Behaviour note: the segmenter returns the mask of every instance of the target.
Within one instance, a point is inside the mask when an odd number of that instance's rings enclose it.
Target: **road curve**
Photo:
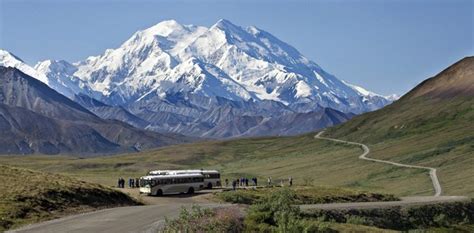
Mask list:
[[[365,157],[370,153],[370,151],[369,147],[364,144],[336,139],[324,137],[320,136],[326,131],[322,131],[315,135],[316,140],[317,139],[321,139],[328,140],[336,142],[350,144],[359,146],[363,149],[363,153],[359,156],[359,159],[388,164],[400,167],[402,167],[420,169],[429,170],[429,174],[431,179],[434,190],[435,191],[433,196],[437,197],[441,196],[442,190],[441,185],[440,185],[436,172],[438,171],[434,168],[421,166],[404,164],[400,163],[383,160]]]

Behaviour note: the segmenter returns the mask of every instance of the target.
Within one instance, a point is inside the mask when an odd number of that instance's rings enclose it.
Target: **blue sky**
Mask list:
[[[254,25],[267,31],[295,47],[306,56],[339,78],[381,94],[404,93],[426,78],[435,74],[461,58],[474,54],[474,20],[473,16],[474,6],[472,0],[420,0],[408,1],[395,0],[385,1],[367,0],[353,1],[251,0],[180,0],[158,1],[129,0],[125,1],[111,0],[0,0],[0,48],[10,51],[28,63],[34,65],[37,61],[47,59],[63,59],[74,63],[89,56],[103,53],[105,49],[117,47],[132,35],[135,31],[146,28],[166,19],[176,19],[179,23],[210,26],[222,17],[240,26]]]

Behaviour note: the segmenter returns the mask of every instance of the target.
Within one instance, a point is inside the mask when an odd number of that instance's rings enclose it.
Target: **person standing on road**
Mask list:
[[[234,192],[236,189],[237,181],[235,180],[232,181],[232,185]]]
[[[257,177],[255,177],[254,180],[255,186],[257,187],[258,186]]]
[[[289,185],[291,188],[293,181],[293,180],[291,176],[289,178]]]
[[[225,182],[225,187],[228,187],[228,183],[229,181],[226,177]]]
[[[136,178],[135,181],[135,187],[138,188],[140,187],[139,182],[139,178]]]
[[[268,186],[271,186],[272,180],[272,178],[270,177],[268,177],[267,182],[268,182]]]
[[[120,188],[121,188],[121,178],[118,179],[117,187]]]
[[[248,188],[249,184],[249,179],[247,178],[245,178],[245,186],[247,186]]]

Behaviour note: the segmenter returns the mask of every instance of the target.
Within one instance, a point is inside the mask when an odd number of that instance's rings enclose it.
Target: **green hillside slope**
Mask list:
[[[96,158],[81,159],[70,157],[28,156],[0,157],[0,163],[7,163],[46,171],[70,174],[88,181],[96,182],[108,185],[116,185],[116,179],[121,176],[126,177],[138,177],[153,169],[180,168],[210,168],[222,170],[225,178],[237,178],[243,176],[251,177],[257,176],[260,184],[265,183],[267,177],[271,176],[278,184],[280,179],[287,180],[289,176],[293,176],[295,184],[308,184],[328,186],[338,186],[363,190],[401,195],[432,194],[432,188],[429,177],[421,171],[413,169],[404,169],[363,161],[357,158],[363,151],[358,147],[314,139],[314,133],[295,137],[279,137],[242,139],[219,142],[205,142],[172,146],[160,149],[134,154]]]
[[[7,229],[21,225],[50,219],[68,214],[88,211],[101,208],[140,204],[121,192],[113,190],[97,184],[93,184],[75,179],[65,176],[0,165],[0,179],[1,183],[0,194],[0,232]]]
[[[370,157],[418,165],[434,167],[438,169],[438,175],[445,195],[463,195],[467,194],[474,195],[474,57],[469,57],[458,62],[434,77],[423,82],[395,103],[380,110],[355,117],[351,121],[328,130],[325,135],[331,137],[366,143],[372,150]]]

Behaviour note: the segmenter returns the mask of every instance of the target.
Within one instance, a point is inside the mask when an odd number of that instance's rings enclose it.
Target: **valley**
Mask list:
[[[314,139],[314,133],[295,137],[263,138],[255,138],[216,142],[205,142],[166,147],[161,149],[127,155],[122,155],[94,158],[80,158],[61,156],[16,156],[0,157],[0,163],[52,172],[71,175],[86,180],[110,186],[115,186],[117,177],[139,177],[156,168],[206,168],[219,169],[224,174],[224,178],[234,179],[242,176],[257,176],[263,183],[269,175],[277,182],[281,179],[285,180],[291,175],[294,179],[296,184],[302,184],[338,186],[387,193],[392,193],[400,196],[417,195],[431,195],[433,192],[430,179],[426,172],[413,169],[400,168],[364,161],[357,158],[363,151],[357,146],[348,145],[327,141]]]
[[[229,20],[215,18],[223,9],[180,11],[178,19],[184,22],[194,12],[199,12],[193,20],[206,26],[181,23],[156,10],[145,21],[143,13],[128,17],[134,6],[116,18],[106,16],[114,11],[102,11],[104,18],[88,25],[83,16],[107,4],[96,5],[84,12],[82,8],[37,33],[42,26],[29,21],[29,30],[35,38],[19,37],[22,19],[11,20],[0,37],[10,38],[8,46],[0,45],[0,231],[23,232],[324,232],[393,232],[397,231],[474,232],[474,57],[471,53],[473,43],[457,43],[467,37],[462,30],[439,34],[449,20],[454,30],[465,20],[456,14],[443,18],[443,22],[433,23],[452,7],[439,7],[424,24],[419,12],[408,18],[416,3],[390,17],[391,1],[365,6],[361,0],[358,10],[337,11],[316,20],[313,11],[296,16],[291,8],[281,8],[289,17],[272,16],[265,21],[259,19],[273,9],[266,6],[258,14],[240,19],[233,12],[229,15],[239,23],[248,23],[254,20],[271,29],[275,34],[254,26],[241,26]],[[31,7],[13,8],[7,12],[2,11],[11,1],[0,6],[1,18],[7,21],[17,16],[2,17],[11,11],[21,15]],[[281,39],[288,40],[309,52],[308,56]],[[33,45],[43,37],[41,48],[28,47],[24,39]],[[74,40],[62,45],[65,35],[75,35]],[[342,77],[338,77],[319,64],[324,64]],[[359,87],[358,82],[384,95]],[[22,18],[35,18],[39,11]],[[423,13],[433,6],[423,4]],[[367,15],[357,17],[364,7]],[[43,38],[58,31],[63,34]],[[93,1],[73,5],[91,5]],[[68,24],[69,18],[79,20]]]

